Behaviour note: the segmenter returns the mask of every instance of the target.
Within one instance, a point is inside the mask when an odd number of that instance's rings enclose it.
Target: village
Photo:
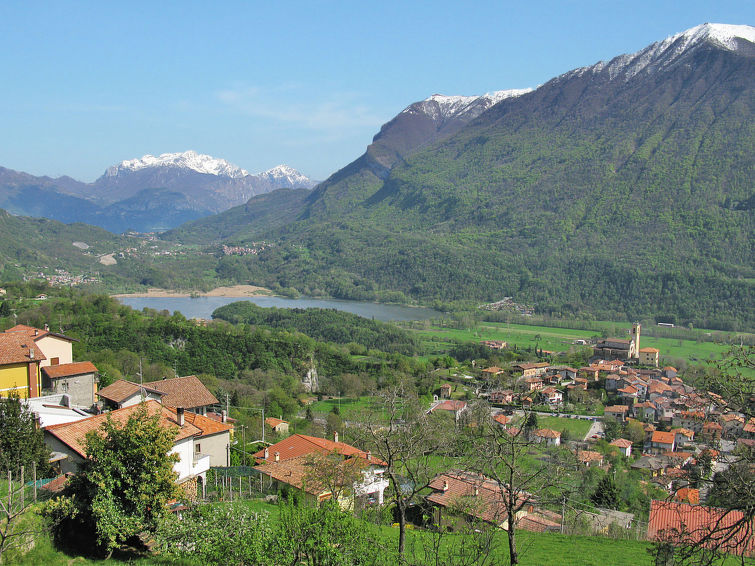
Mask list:
[[[635,323],[629,339],[605,338],[595,343],[590,364],[577,368],[537,361],[476,368],[477,376],[461,376],[461,382],[442,380],[430,405],[423,410],[428,419],[442,418],[448,438],[481,426],[480,409],[499,431],[499,441],[526,445],[535,467],[547,466],[568,454],[574,475],[591,468],[615,474],[614,466],[636,474],[646,493],[654,495],[644,521],[632,513],[598,507],[581,515],[593,535],[627,529],[653,540],[680,528],[709,523],[718,511],[705,504],[714,474],[724,472],[739,455],[755,451],[755,420],[730,408],[721,396],[687,385],[674,367],[659,367],[660,351],[640,346],[641,326]],[[100,388],[98,369],[89,361],[74,361],[72,351],[73,338],[45,328],[17,325],[0,334],[0,390],[3,396],[17,395],[43,432],[56,474],[39,488],[57,494],[86,458],[86,435],[100,431],[105,419],[123,423],[142,408],[175,434],[172,452],[178,456],[173,469],[187,504],[219,497],[275,497],[292,493],[312,504],[334,499],[347,512],[388,504],[390,485],[384,453],[344,442],[338,433],[357,439],[364,422],[346,423],[327,438],[292,432],[289,421],[265,415],[259,438],[246,458],[250,444],[236,428],[226,399],[221,401],[195,376],[173,377],[144,383],[121,379]],[[547,505],[546,498],[464,467],[466,454],[459,456],[448,469],[436,469],[411,503],[430,511],[431,525],[452,527],[461,514],[505,531],[514,520],[517,529],[535,532],[570,532],[565,506]],[[731,552],[752,552],[752,541],[733,540]],[[586,433],[575,435],[572,422],[585,422]],[[460,512],[460,502],[472,499],[479,503]],[[471,378],[476,384],[472,397],[463,383]],[[516,513],[508,514],[514,489],[517,502]],[[487,347],[501,350],[507,345],[490,342]],[[239,469],[238,452],[245,453]],[[586,415],[585,407],[598,408]]]

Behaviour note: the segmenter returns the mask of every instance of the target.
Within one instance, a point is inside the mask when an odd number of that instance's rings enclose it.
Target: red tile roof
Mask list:
[[[48,366],[42,368],[42,372],[46,374],[51,379],[94,373],[98,371],[92,362],[88,361],[78,362]]]
[[[496,414],[494,418],[495,421],[502,425],[506,425],[507,424],[511,421],[511,417],[507,416],[503,414]]]
[[[185,421],[190,423],[199,428],[201,432],[200,436],[204,437],[220,433],[228,432],[233,429],[232,425],[220,422],[210,417],[193,413],[189,411],[184,411]]]
[[[55,333],[48,330],[38,329],[37,328],[21,324],[19,324],[5,331],[7,333],[18,333],[23,334],[34,339],[35,341],[40,339],[45,336],[52,336],[72,342],[78,342],[78,340],[64,335],[60,333]]]
[[[327,482],[319,481],[313,471],[313,464],[311,455],[307,455],[276,462],[268,462],[256,467],[256,470],[278,481],[295,487],[313,495],[330,495],[330,487]],[[334,464],[342,468],[351,467],[363,468],[367,465],[365,461],[359,458],[350,458]],[[332,475],[334,480],[350,477],[348,470],[344,468],[343,472]]]
[[[674,502],[653,500],[651,504],[648,531],[648,539],[666,541],[677,544],[699,545],[708,548],[717,548],[722,551],[735,554],[752,556],[755,551],[755,538],[751,535],[755,527],[755,520],[746,521],[741,511],[730,511],[705,506]]]
[[[546,438],[556,439],[561,437],[561,433],[558,431],[550,429],[539,429],[535,431],[535,435],[539,437]]]
[[[633,443],[626,439],[620,438],[614,440],[609,444],[620,448],[627,448],[632,447]]]
[[[586,450],[580,450],[576,455],[578,460],[583,463],[601,462],[604,458],[602,454],[598,452],[594,451]]]
[[[265,423],[269,425],[272,428],[274,428],[281,424],[288,424],[288,422],[277,418],[271,417],[269,417],[265,419]]]
[[[386,465],[383,461],[357,448],[342,442],[336,442],[326,439],[299,434],[295,434],[268,447],[268,455],[266,459],[269,463],[275,461],[275,453],[278,452],[280,461],[307,455],[314,452],[323,453],[337,453],[347,457],[356,456],[365,459],[369,458],[369,463],[377,465]],[[253,455],[260,462],[265,461],[265,450],[263,449]]]
[[[699,489],[694,489],[685,487],[678,490],[674,495],[674,500],[680,502],[684,502],[692,504],[699,504]]]
[[[652,437],[652,443],[658,443],[674,445],[675,437],[674,433],[670,432],[654,431]]]
[[[97,395],[102,398],[107,399],[116,403],[121,403],[134,395],[139,393],[140,389],[140,385],[120,378],[113,383],[97,391]],[[162,393],[154,389],[147,384],[142,387],[147,391],[159,395],[163,395]]]
[[[154,382],[150,382],[146,385],[163,393],[162,402],[171,407],[177,407],[190,408],[218,404],[218,400],[195,375],[160,380]]]
[[[85,438],[87,433],[100,430],[103,423],[107,420],[108,416],[115,422],[122,424],[143,404],[137,404],[70,423],[51,425],[45,428],[45,432],[50,434],[68,446],[81,456],[85,458]],[[162,405],[158,401],[151,400],[144,403],[150,416],[151,415],[159,414],[161,426],[175,429],[176,433],[175,442],[179,441],[192,436],[196,436],[202,433],[201,429],[186,421],[183,426],[179,428],[176,412]]]
[[[604,408],[604,413],[619,413],[623,414],[628,412],[629,408],[627,405],[616,405],[612,406],[608,406]]]
[[[450,411],[455,412],[464,409],[468,404],[464,401],[458,400],[447,400],[440,403],[433,407],[432,411],[439,410]]]
[[[33,340],[30,340],[28,336],[22,333],[0,333],[0,365],[4,365],[17,364],[45,360],[45,356]],[[34,356],[29,356],[31,351]]]

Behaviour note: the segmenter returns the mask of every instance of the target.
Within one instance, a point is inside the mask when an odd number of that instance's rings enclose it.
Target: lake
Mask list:
[[[182,297],[121,297],[117,299],[122,303],[140,311],[145,307],[158,310],[180,311],[186,318],[197,318],[210,319],[213,311],[219,307],[238,301],[249,301],[261,307],[294,308],[312,308],[335,309],[382,321],[395,321],[424,320],[443,317],[442,313],[433,309],[390,304],[329,299],[298,298],[296,299],[280,297],[262,296],[258,297],[200,297],[196,298]]]

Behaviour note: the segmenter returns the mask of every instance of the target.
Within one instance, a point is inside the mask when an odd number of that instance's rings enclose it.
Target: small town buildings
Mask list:
[[[489,397],[489,402],[492,404],[510,404],[514,402],[515,392],[512,390],[495,390],[490,392]]]
[[[752,556],[755,551],[755,537],[751,536],[755,528],[755,521],[746,518],[742,512],[737,510],[727,510],[687,503],[653,500],[651,504],[647,535],[648,539],[654,541],[663,541],[673,544],[702,545],[707,548],[716,547],[719,551],[737,555]]]
[[[74,406],[69,395],[65,394],[55,394],[21,399],[21,403],[33,414],[39,428],[44,428],[51,425],[67,423],[84,419],[93,415],[79,408]]]
[[[213,406],[220,404],[217,399],[201,382],[196,376],[186,376],[139,384],[121,379],[102,389],[96,393],[108,408],[121,408],[137,404],[144,400],[157,400],[169,407],[180,408],[203,415]]]
[[[34,340],[25,333],[21,332],[7,333],[0,333],[0,396],[7,397],[13,393],[21,398],[39,397],[42,389],[40,365],[47,359]]]
[[[163,393],[154,389],[148,385],[141,385],[122,379],[120,379],[107,386],[97,391],[97,395],[106,409],[118,409],[136,405],[143,401],[147,401],[151,400],[158,401],[162,401]]]
[[[533,434],[533,440],[537,443],[544,443],[548,446],[559,446],[561,443],[561,432],[555,430],[547,429],[537,429]]]
[[[298,434],[293,435],[254,454],[259,465],[254,469],[281,485],[287,485],[302,492],[307,498],[319,501],[333,498],[333,487],[349,487],[347,486],[330,486],[306,480],[311,477],[314,455],[333,457],[333,465],[357,466],[362,476],[362,480],[352,485],[348,499],[338,502],[345,507],[351,505],[352,496],[362,500],[364,504],[372,502],[382,504],[384,500],[384,491],[388,486],[388,482],[384,477],[385,463],[369,453],[339,441],[337,432],[332,440]]]
[[[536,362],[534,363],[520,363],[512,365],[512,369],[515,371],[521,371],[523,379],[541,376],[545,374],[550,365],[548,362]]]
[[[437,475],[429,484],[432,493],[426,497],[433,508],[433,523],[438,526],[452,527],[460,521],[476,519],[506,530],[509,528],[507,512],[507,489],[484,475],[456,470],[452,470]],[[555,532],[561,529],[561,516],[543,509],[536,508],[533,497],[527,493],[520,493],[517,498],[517,505],[522,507],[515,514],[515,528],[539,532],[549,531]]]
[[[600,453],[595,451],[585,450],[580,450],[575,453],[575,455],[578,461],[579,462],[586,467],[599,467],[603,465],[604,456]]]
[[[638,352],[639,362],[640,364],[649,366],[658,367],[659,363],[659,350],[655,348],[649,347],[640,348]]]
[[[543,379],[539,377],[529,377],[524,379],[526,386],[527,390],[531,392],[536,391],[543,389],[544,385]]]
[[[496,366],[492,366],[481,370],[481,375],[483,379],[492,379],[496,377],[505,373],[505,371],[501,368]]]
[[[175,431],[175,438],[172,453],[178,454],[180,460],[172,467],[177,474],[176,481],[191,493],[203,493],[206,479],[206,472],[210,466],[210,457],[195,449],[195,439],[203,434],[203,430],[187,420],[183,409],[173,410],[153,400],[144,402],[148,415],[157,415],[161,426]],[[102,424],[109,418],[118,423],[124,424],[132,414],[140,408],[137,404],[120,409],[68,423],[48,426],[45,430],[45,442],[49,449],[60,456],[59,465],[61,473],[74,472],[78,471],[78,465],[86,459],[85,447],[87,433],[101,431]]]
[[[694,431],[687,429],[681,428],[677,428],[670,431],[675,435],[675,443],[677,447],[682,446],[693,441],[695,436]]]
[[[19,324],[5,331],[5,333],[11,334],[24,335],[35,342],[46,358],[40,363],[40,367],[52,366],[60,364],[69,364],[73,362],[72,351],[72,344],[76,339],[66,336],[61,333],[54,333],[49,330],[49,326],[45,325],[44,329],[40,329],[25,325]]]
[[[441,401],[432,405],[427,413],[444,412],[453,414],[455,420],[458,421],[462,413],[467,410],[468,406],[466,401],[458,400],[444,400],[446,401]]]
[[[495,350],[502,350],[506,348],[508,344],[504,341],[496,340],[484,340],[480,342],[483,345]]]
[[[150,382],[147,385],[163,394],[161,401],[167,406],[176,408],[181,407],[188,411],[203,415],[214,406],[219,404],[218,400],[196,376],[191,376],[178,377]]]
[[[492,419],[504,428],[506,428],[510,422],[511,422],[512,418],[502,413],[497,413]]]
[[[720,441],[722,435],[723,429],[721,425],[716,422],[710,421],[706,421],[703,425],[701,432],[701,437],[708,442],[716,443]]]
[[[657,419],[656,405],[651,401],[646,401],[641,403],[635,403],[633,406],[633,410],[636,418],[643,421],[648,422],[655,422]]]
[[[272,417],[265,418],[265,422],[275,433],[282,434],[288,434],[289,430],[289,423],[281,419]]]
[[[441,385],[439,389],[439,397],[442,399],[450,399],[452,390],[452,386],[451,385],[446,383],[446,384]]]
[[[194,459],[198,460],[206,456],[209,457],[209,466],[214,467],[226,467],[231,465],[230,454],[230,445],[232,426],[226,422],[213,419],[205,415],[195,413],[185,410],[184,415],[186,421],[200,429],[200,433],[194,437]]]
[[[562,392],[558,390],[553,387],[546,387],[540,391],[540,395],[544,398],[545,402],[554,407],[559,405],[559,404],[563,403],[563,396]]]
[[[656,431],[652,433],[650,448],[653,453],[660,454],[669,451],[673,452],[676,446],[674,433],[670,432]]]
[[[41,370],[42,378],[42,388],[45,393],[52,394],[68,394],[72,404],[81,407],[90,407],[95,404],[98,379],[98,370],[89,360],[84,362],[62,363],[57,365],[43,366]]]
[[[605,407],[604,413],[605,418],[609,418],[621,423],[625,422],[630,408],[626,405],[614,405]]]
[[[674,414],[672,421],[674,428],[683,428],[691,430],[697,433],[702,432],[703,425],[705,422],[705,413],[702,411],[691,411],[683,410]]]
[[[620,438],[612,441],[609,444],[619,449],[621,455],[628,458],[631,457],[631,451],[633,443],[626,439]]]

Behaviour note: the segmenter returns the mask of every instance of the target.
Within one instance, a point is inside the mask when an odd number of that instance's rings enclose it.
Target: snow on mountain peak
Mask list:
[[[747,25],[735,25],[706,23],[669,37],[662,41],[656,42],[637,52],[630,54],[623,54],[609,61],[602,61],[594,65],[577,69],[566,73],[563,77],[580,76],[587,72],[599,73],[606,70],[611,80],[622,74],[627,81],[644,70],[654,70],[663,69],[674,62],[691,48],[697,45],[708,42],[713,43],[727,50],[734,51],[738,48],[738,40],[745,40],[755,44],[755,28]]]
[[[233,178],[240,178],[250,175],[247,171],[236,166],[223,159],[219,159],[205,154],[200,154],[195,151],[190,150],[182,153],[164,153],[158,156],[154,156],[149,154],[142,157],[130,160],[125,160],[118,164],[107,169],[105,176],[113,177],[124,171],[136,171],[147,168],[156,167],[171,167],[189,169],[200,173]]]
[[[471,119],[479,115],[490,107],[504,99],[519,96],[531,91],[533,89],[515,89],[491,92],[480,96],[454,96],[435,94],[422,101],[412,104],[401,113],[412,113],[421,112],[436,120],[445,120],[456,117],[464,116]]]
[[[287,180],[292,186],[310,186],[313,182],[307,177],[291,167],[284,164],[281,164],[259,174],[260,177],[265,177],[273,181],[279,181],[283,179]]]

